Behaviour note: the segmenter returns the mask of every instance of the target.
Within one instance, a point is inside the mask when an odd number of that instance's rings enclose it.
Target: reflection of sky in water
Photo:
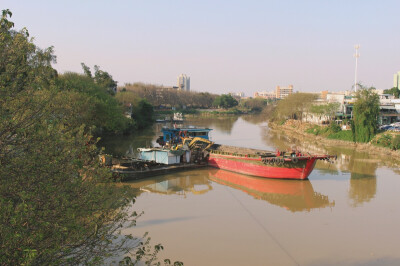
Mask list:
[[[261,141],[261,137],[263,134],[263,130],[267,125],[267,123],[257,124],[248,123],[240,117],[231,125],[230,131],[226,131],[220,130],[216,127],[211,133],[211,140],[217,143],[222,144],[243,147],[262,149],[271,150],[275,150],[273,144],[267,143]],[[193,122],[195,123],[198,121],[194,120]],[[211,129],[212,122],[210,126]],[[205,124],[204,122],[201,124]]]

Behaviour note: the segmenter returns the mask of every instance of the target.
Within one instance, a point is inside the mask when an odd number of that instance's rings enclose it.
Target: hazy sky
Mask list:
[[[315,92],[322,90],[338,91],[350,89],[354,82],[355,60],[353,56],[355,44],[361,44],[360,51],[358,78],[365,85],[385,89],[392,87],[394,73],[400,70],[400,21],[399,17],[400,1],[338,0],[333,1],[323,0],[306,1],[298,0],[287,0],[265,1],[179,0],[105,1],[95,0],[41,1],[0,0],[0,8],[12,10],[16,29],[26,27],[35,39],[35,43],[42,48],[54,45],[57,58],[56,69],[61,72],[68,71],[82,72],[80,63],[84,62],[91,67],[96,64],[109,73],[122,85],[127,82],[142,82],[176,86],[176,77],[183,72],[191,77],[191,90],[221,93],[243,91],[249,96],[259,90],[273,90],[275,86],[293,84],[295,91]]]

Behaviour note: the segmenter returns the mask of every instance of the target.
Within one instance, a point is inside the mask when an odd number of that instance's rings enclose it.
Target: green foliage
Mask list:
[[[377,94],[373,92],[372,88],[367,89],[362,89],[357,92],[356,97],[357,99],[354,105],[353,110],[353,118],[352,129],[354,137],[354,142],[369,142],[377,132],[377,126],[379,111],[379,98]]]
[[[329,128],[327,127],[323,127],[316,125],[315,125],[311,127],[307,129],[306,128],[306,133],[308,133],[313,134],[317,136],[319,135],[323,135],[328,132]]]
[[[56,60],[51,48],[42,50],[34,45],[25,29],[18,32],[11,30],[14,24],[7,19],[12,13],[4,10],[0,22],[0,190],[0,265],[73,265],[102,264],[104,259],[115,254],[124,254],[129,252],[142,260],[152,263],[161,246],[157,246],[152,252],[146,235],[141,239],[123,235],[120,230],[124,226],[133,225],[139,215],[130,212],[134,199],[131,189],[114,185],[110,180],[110,171],[99,165],[98,157],[99,152],[95,145],[97,140],[92,137],[84,125],[80,125],[79,114],[75,109],[80,103],[90,109],[93,96],[88,97],[84,87],[71,87],[60,92],[57,82],[57,73],[50,64]],[[78,79],[77,84],[87,83],[87,80]],[[72,80],[65,79],[66,84],[71,84]],[[94,99],[108,100],[99,96]]]
[[[385,147],[390,147],[392,146],[392,142],[393,140],[392,135],[388,134],[380,134],[382,135],[378,135],[372,142],[372,144],[374,144],[378,146]]]
[[[133,122],[123,115],[123,108],[119,102],[107,92],[106,88],[98,84],[91,78],[86,75],[82,75],[77,73],[65,73],[57,78],[57,86],[61,92],[55,97],[54,101],[56,109],[66,108],[69,114],[70,124],[72,126],[83,124],[87,125],[89,127],[96,126],[96,134],[105,133],[116,133],[125,131],[133,126]],[[62,105],[61,102],[69,102],[69,105]]]
[[[389,148],[393,150],[397,150],[400,149],[400,135],[396,134],[396,135],[385,133],[384,133],[376,136],[371,142],[373,144],[377,146],[379,146]]]
[[[284,99],[278,101],[272,117],[272,121],[278,121],[284,119],[302,119],[303,113],[308,111],[317,97],[317,94],[303,93],[295,93],[290,95]]]
[[[337,124],[333,122],[333,123],[329,124],[329,126],[324,126],[324,127],[316,125],[306,130],[307,133],[313,134],[319,136],[323,136],[329,139],[333,139],[349,141],[353,141],[353,136],[352,131],[348,130],[346,131],[342,131],[340,126]]]
[[[176,89],[172,88],[166,88],[166,87],[149,84],[137,83],[132,84],[126,84],[121,91],[122,93],[125,88],[125,91],[131,93],[136,97],[145,99],[156,108],[160,108],[165,107],[169,108],[173,107],[178,108],[183,108],[184,106],[188,108],[211,108],[216,95],[205,92],[197,93],[199,92],[184,91],[180,91]]]
[[[342,131],[341,126],[334,122],[333,122],[329,124],[329,132],[334,133],[336,133]]]
[[[100,87],[105,89],[105,91],[111,95],[115,95],[115,94],[117,90],[117,83],[108,72],[100,70],[100,67],[96,65],[94,66],[95,72],[93,77],[89,67],[83,63],[81,63],[81,65],[85,75],[86,76],[94,81]]]
[[[353,134],[351,130],[345,130],[343,131],[339,131],[335,133],[332,133],[327,136],[328,139],[333,139],[349,141],[353,142]]]
[[[137,123],[139,129],[142,129],[152,124],[153,120],[153,116],[154,112],[153,107],[146,99],[141,99],[133,103],[132,110],[132,117]]]
[[[241,101],[240,105],[251,110],[253,112],[260,112],[267,106],[268,102],[268,100],[267,99],[259,98],[249,98],[251,99],[246,99],[242,101]]]
[[[227,109],[238,105],[238,101],[230,95],[222,94],[224,95],[218,96],[217,96],[213,102],[213,106],[222,108]]]
[[[385,94],[390,94],[395,96],[395,98],[399,98],[400,93],[400,89],[396,87],[393,87],[393,88],[385,90],[384,91]]]
[[[396,135],[392,140],[391,148],[394,150],[399,150],[400,148],[400,135]]]
[[[311,106],[310,111],[312,113],[319,115],[324,115],[329,116],[332,118],[334,117],[340,106],[340,103],[327,103],[329,104],[313,105]]]

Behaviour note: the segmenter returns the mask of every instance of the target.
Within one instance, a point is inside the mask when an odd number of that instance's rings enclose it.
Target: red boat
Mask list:
[[[209,140],[208,134],[211,129],[191,128],[163,128],[163,134],[157,142],[161,145],[165,145],[174,149],[190,149],[192,154],[190,162],[199,162],[205,159],[210,166],[243,174],[267,178],[290,179],[302,180],[307,179],[314,167],[317,160],[329,160],[336,156],[326,155],[315,155],[305,154],[297,151],[287,152],[272,152],[254,149],[215,144]]]
[[[209,150],[208,161],[208,165],[214,167],[239,173],[249,175],[267,178],[292,179],[302,180],[307,179],[314,167],[317,160],[328,160],[335,157],[330,155],[317,155],[303,154],[295,151],[288,153],[276,151],[276,153],[253,149],[235,147],[223,145],[218,145],[214,144]]]

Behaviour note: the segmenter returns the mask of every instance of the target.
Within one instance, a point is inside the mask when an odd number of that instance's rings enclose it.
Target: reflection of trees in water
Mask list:
[[[368,202],[375,197],[377,188],[376,176],[372,175],[366,175],[352,172],[350,181],[349,198],[353,200],[352,205],[353,207],[360,206],[363,202]]]
[[[98,144],[99,147],[104,147],[107,154],[111,154],[116,157],[126,156],[130,157],[134,156],[137,152],[137,148],[142,147],[151,147],[152,143],[156,136],[156,132],[153,127],[149,128],[128,136],[123,135],[119,136],[106,136],[102,138]]]
[[[231,116],[209,117],[202,117],[191,119],[193,118],[189,118],[188,125],[195,125],[199,127],[204,127],[211,128],[215,130],[221,131],[221,132],[230,134],[235,123],[239,118],[240,117],[236,115],[235,116]]]
[[[190,174],[184,173],[177,173],[173,175],[167,175],[149,179],[133,181],[125,183],[133,188],[138,189],[137,196],[145,191],[153,193],[169,195],[173,194],[182,195],[185,197],[189,193],[197,195],[205,193],[212,190],[211,183],[208,179],[208,172],[203,170],[199,170],[197,171],[190,171]]]
[[[260,114],[252,115],[242,115],[241,117],[243,120],[252,124],[258,124],[263,123],[268,121],[268,117],[265,114],[261,113]]]

